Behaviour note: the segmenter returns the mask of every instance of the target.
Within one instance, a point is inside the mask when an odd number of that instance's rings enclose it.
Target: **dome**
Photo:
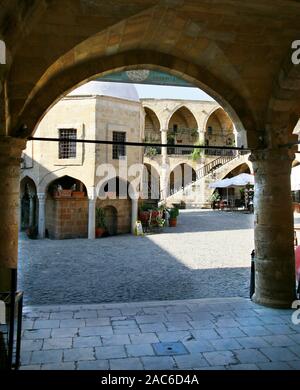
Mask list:
[[[98,95],[114,97],[135,101],[139,101],[139,97],[136,89],[133,84],[120,83],[114,82],[109,82],[91,81],[73,90],[68,96],[89,95]]]

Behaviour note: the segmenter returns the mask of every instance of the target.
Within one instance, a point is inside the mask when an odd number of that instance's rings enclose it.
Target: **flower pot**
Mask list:
[[[72,197],[77,198],[84,198],[85,195],[83,191],[73,191],[72,193]]]
[[[32,239],[36,239],[38,235],[38,228],[35,226],[31,226],[33,227],[27,227],[25,231],[28,238]]]
[[[68,198],[72,196],[72,190],[59,190],[54,192],[54,197],[57,198]]]
[[[139,214],[139,220],[143,223],[147,223],[150,217],[150,213],[147,211],[140,211]]]
[[[97,238],[103,237],[101,236],[105,233],[105,229],[100,227],[99,227],[95,229],[95,234]]]
[[[177,219],[175,218],[170,218],[169,221],[169,226],[172,227],[176,227],[177,223]]]

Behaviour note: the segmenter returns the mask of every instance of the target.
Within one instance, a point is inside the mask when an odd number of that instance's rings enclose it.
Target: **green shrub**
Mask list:
[[[98,207],[97,209],[96,207],[96,228],[106,228],[105,216],[103,208]]]
[[[156,156],[158,153],[156,148],[152,147],[146,147],[145,152],[145,156],[149,157],[150,158]]]
[[[179,216],[179,209],[175,207],[168,210],[169,211],[170,219],[174,219],[177,218],[178,214]]]
[[[204,153],[204,150],[199,148],[195,148],[191,154],[191,159],[194,161],[196,161],[202,157]],[[194,144],[196,146],[204,146],[204,143],[200,141],[199,141]]]
[[[155,208],[151,205],[147,204],[142,204],[141,206],[140,204],[139,210],[142,211],[149,211],[154,209]]]

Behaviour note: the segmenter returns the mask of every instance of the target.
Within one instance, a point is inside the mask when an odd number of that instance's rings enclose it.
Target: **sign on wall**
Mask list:
[[[99,81],[118,82],[125,83],[145,84],[156,85],[175,86],[184,87],[195,87],[192,84],[180,78],[170,74],[163,72],[144,69],[146,70],[134,70],[118,72],[109,74],[96,79]]]

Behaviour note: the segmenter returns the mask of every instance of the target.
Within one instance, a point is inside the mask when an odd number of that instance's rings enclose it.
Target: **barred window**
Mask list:
[[[120,156],[125,156],[126,154],[126,146],[124,145],[113,145],[113,149],[112,158],[115,159],[119,159]],[[126,142],[126,132],[113,132],[113,141],[118,142]]]
[[[76,142],[71,141],[77,139],[77,130],[75,129],[59,129],[59,138],[61,139],[65,139],[59,141],[59,159],[63,159],[76,158]]]

